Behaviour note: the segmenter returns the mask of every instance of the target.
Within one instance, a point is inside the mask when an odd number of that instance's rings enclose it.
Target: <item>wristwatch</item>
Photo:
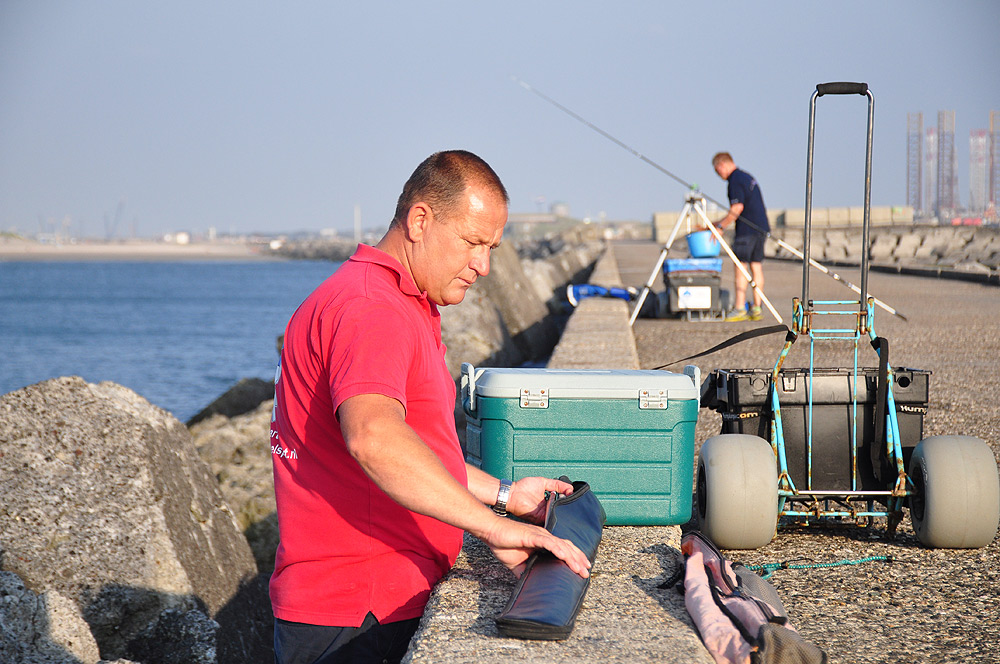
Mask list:
[[[505,516],[507,513],[507,504],[510,497],[512,484],[511,480],[501,479],[500,482],[497,499],[492,508],[494,512],[501,516]]]

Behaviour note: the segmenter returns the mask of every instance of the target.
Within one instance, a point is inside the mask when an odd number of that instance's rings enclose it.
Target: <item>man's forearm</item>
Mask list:
[[[468,463],[466,464],[468,479],[468,489],[478,500],[486,505],[491,506],[495,504],[499,489],[499,479],[492,476],[478,468]]]
[[[349,451],[376,485],[396,502],[412,511],[432,517],[480,536],[496,516],[490,510],[451,475],[438,458],[405,422],[400,413],[386,412],[386,406],[394,400],[383,397],[384,402],[367,395],[350,399],[341,406],[339,412]]]
[[[743,203],[736,203],[731,206],[727,214],[717,225],[720,228],[724,228],[737,220],[740,216],[744,208]]]

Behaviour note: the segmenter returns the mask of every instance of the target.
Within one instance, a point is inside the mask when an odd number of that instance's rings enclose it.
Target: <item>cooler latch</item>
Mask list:
[[[548,406],[549,394],[547,389],[543,388],[522,388],[520,396],[520,407],[525,408],[546,409]]]
[[[668,408],[669,396],[668,390],[639,390],[639,405],[640,409],[664,409]]]

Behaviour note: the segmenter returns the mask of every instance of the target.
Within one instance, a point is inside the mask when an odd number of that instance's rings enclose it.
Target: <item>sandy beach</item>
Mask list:
[[[71,243],[49,244],[20,239],[0,239],[0,262],[29,261],[166,261],[183,260],[282,260],[270,252],[266,245],[229,242],[213,242],[176,244],[146,240],[130,240],[114,242],[86,241]]]

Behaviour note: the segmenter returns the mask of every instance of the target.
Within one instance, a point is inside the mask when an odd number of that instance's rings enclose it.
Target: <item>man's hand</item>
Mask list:
[[[573,485],[556,479],[537,477],[528,477],[515,481],[511,488],[511,493],[507,506],[507,511],[516,516],[533,523],[540,524],[544,523],[546,507],[546,492],[555,492],[565,496],[573,493]]]
[[[523,523],[497,516],[493,527],[479,536],[490,548],[499,561],[519,577],[523,571],[527,560],[535,549],[545,549],[567,564],[571,570],[584,578],[588,578],[591,565],[586,556],[569,540],[556,537],[541,527]]]

